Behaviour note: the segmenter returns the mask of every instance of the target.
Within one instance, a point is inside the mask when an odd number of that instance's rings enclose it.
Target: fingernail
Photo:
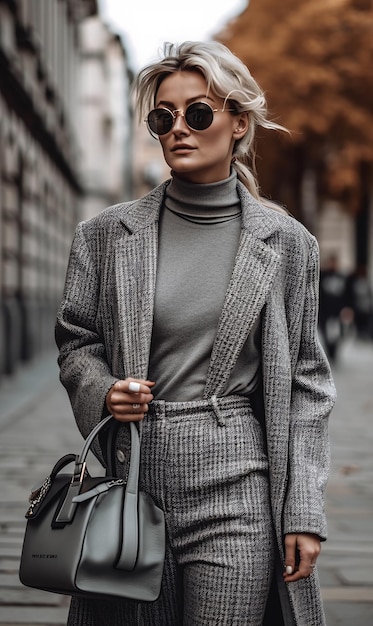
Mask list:
[[[140,383],[139,383],[132,381],[129,384],[129,391],[137,393],[140,391]]]
[[[288,565],[285,570],[287,575],[291,575],[293,573],[293,569],[292,566]]]

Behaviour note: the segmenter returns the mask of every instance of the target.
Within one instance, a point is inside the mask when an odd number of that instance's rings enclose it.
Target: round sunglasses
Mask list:
[[[149,112],[148,116],[145,120],[149,131],[152,136],[156,138],[170,132],[179,114],[184,117],[186,124],[190,129],[200,131],[206,130],[212,124],[215,112],[219,112],[234,111],[234,109],[222,108],[224,109],[214,109],[208,104],[204,102],[196,102],[191,104],[184,110],[180,109],[176,109],[172,111],[166,108],[157,108]]]

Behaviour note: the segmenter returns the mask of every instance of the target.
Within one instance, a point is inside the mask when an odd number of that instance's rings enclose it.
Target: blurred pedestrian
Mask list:
[[[338,350],[343,337],[343,329],[341,315],[342,311],[347,305],[347,276],[339,270],[338,259],[336,255],[331,255],[327,260],[325,267],[320,271],[320,294],[319,317],[319,327],[327,354],[331,361],[336,361]]]
[[[368,276],[366,265],[361,264],[357,268],[355,272],[350,275],[347,285],[347,302],[353,312],[353,319],[357,338],[364,340],[373,338],[373,295]]]
[[[126,475],[129,421],[141,421],[142,439],[141,485],[165,511],[167,523],[167,552],[161,596],[155,603],[72,599],[68,626],[172,626],[213,625],[246,626],[277,625],[322,626],[325,622],[316,567],[321,541],[326,538],[324,492],[329,465],[327,419],[336,396],[330,370],[317,333],[318,285],[318,246],[313,236],[285,211],[262,199],[251,167],[256,127],[280,128],[268,120],[264,95],[244,64],[220,43],[186,42],[180,45],[166,44],[164,58],[142,69],[136,81],[138,113],[161,145],[172,178],[140,200],[114,206],[77,228],[56,330],[62,381],[69,393],[76,420],[85,437],[104,415],[111,413],[119,423],[117,473]],[[105,463],[103,450],[97,444],[96,455]]]

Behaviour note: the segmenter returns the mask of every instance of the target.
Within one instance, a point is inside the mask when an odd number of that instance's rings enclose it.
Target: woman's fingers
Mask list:
[[[297,543],[295,534],[288,534],[285,538],[285,580],[287,580],[289,576],[293,575],[296,569],[296,551]]]
[[[155,383],[152,381],[140,379],[136,379],[128,378],[130,379],[121,380],[117,381],[112,388],[113,389],[120,391],[124,393],[134,394],[141,393],[150,393],[151,387],[153,387]]]
[[[320,538],[316,535],[306,533],[302,534],[288,534],[285,538],[285,565],[284,578],[285,582],[293,582],[307,577],[311,575],[316,565],[316,561],[320,551]]]
[[[120,421],[138,421],[142,419],[149,408],[149,404],[154,397],[150,389],[156,384],[152,381],[141,379],[125,379],[116,382],[109,391],[106,398],[106,402],[108,409],[113,416]]]

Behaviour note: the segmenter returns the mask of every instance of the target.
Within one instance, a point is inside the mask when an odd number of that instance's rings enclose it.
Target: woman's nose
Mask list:
[[[173,132],[178,133],[185,133],[189,134],[190,129],[189,128],[186,123],[183,111],[178,111],[175,113],[176,117],[173,127]]]

